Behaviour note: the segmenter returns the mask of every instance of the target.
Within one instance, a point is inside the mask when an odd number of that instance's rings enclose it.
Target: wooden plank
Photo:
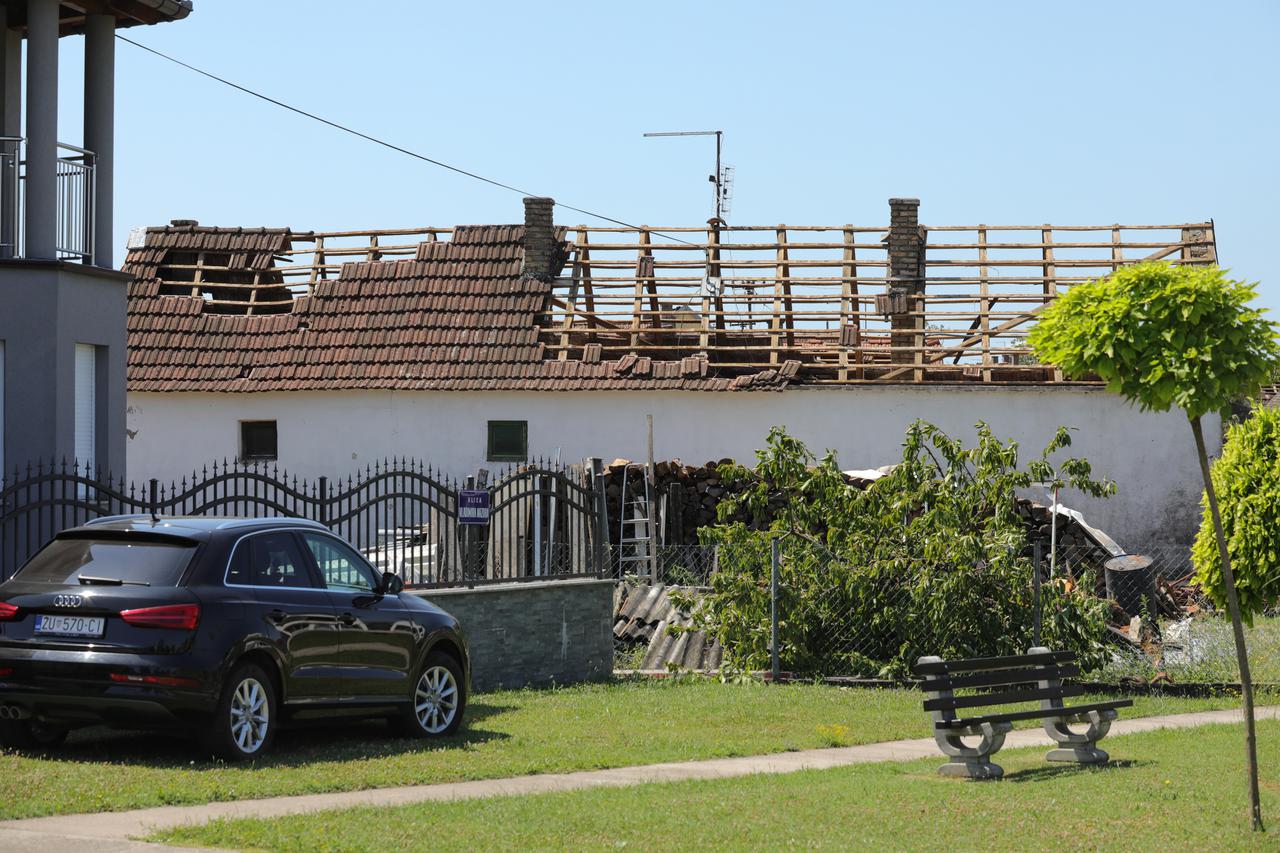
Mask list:
[[[650,239],[649,233],[645,227],[641,226],[640,238],[637,247],[637,254],[635,264],[635,285],[631,329],[631,345],[633,352],[639,346],[645,279],[651,271],[652,259],[652,251],[648,248]]]
[[[309,281],[308,293],[312,292],[318,280],[327,280],[327,273],[325,247],[325,238],[322,236],[316,238],[313,250],[313,264],[311,274]]]
[[[1003,669],[968,675],[930,679],[928,683],[931,690],[949,690],[1017,684],[1034,683],[1043,680],[1077,678],[1080,674],[1079,666],[1075,664],[1056,664],[1047,666],[1016,669]]]
[[[1081,685],[1065,684],[1047,688],[1030,688],[993,692],[981,692],[973,695],[941,697],[924,701],[923,711],[948,710],[1010,704],[1047,699],[1064,698],[1083,695],[1086,691]]]
[[[1031,320],[1037,315],[1043,311],[1046,306],[1041,306],[1021,316],[1017,317],[990,329],[989,334],[998,335],[1010,330]],[[959,349],[967,348],[981,341],[981,335],[974,337],[970,337],[957,346],[941,348],[945,351],[938,355],[930,358],[927,363],[935,363],[945,358],[947,353]],[[887,375],[879,377],[881,381],[888,380],[911,370],[911,367],[903,367],[892,371]],[[913,347],[918,351],[922,347]],[[1033,366],[1040,368],[1044,366]]]
[[[1067,651],[1048,651],[1019,655],[936,661],[918,663],[911,669],[916,675],[947,674],[960,672],[983,671],[1070,662],[1075,660],[1075,653]]]
[[[788,250],[786,246],[787,233],[784,225],[779,225],[776,230],[778,247],[776,251],[772,312],[770,319],[771,339],[770,365],[779,365],[779,346],[781,339],[784,306],[783,299],[783,278],[789,278],[790,272]]]
[[[989,320],[991,306],[990,292],[988,279],[989,269],[987,265],[988,257],[988,251],[986,246],[987,236],[987,231],[985,227],[980,225],[978,233],[980,274],[980,311],[979,315],[981,343],[981,358],[982,364],[981,377],[983,382],[991,382],[991,342]]]
[[[1039,709],[1017,712],[999,713],[964,719],[940,721],[935,723],[935,729],[964,729],[988,723],[1005,721],[1010,722],[1024,720],[1080,716],[1094,710],[1111,710],[1132,706],[1133,701],[1127,700],[1114,700],[1075,706],[1044,710]]]
[[[567,362],[570,336],[575,316],[575,312],[581,278],[581,268],[575,263],[571,273],[571,283],[569,292],[564,303],[564,315],[559,342],[560,351],[558,355],[558,360]]]
[[[723,308],[723,290],[721,260],[721,244],[720,235],[722,224],[714,219],[710,224],[708,230],[708,274],[715,282],[714,291],[712,295],[715,310],[716,326],[717,331],[725,329],[724,319],[721,313]]]
[[[851,327],[852,331],[849,347],[842,346],[840,353],[840,379],[845,380],[849,378],[849,348],[853,348],[858,366],[862,363],[861,350],[861,312],[857,297],[858,292],[856,248],[854,241],[854,232],[851,226],[846,226],[844,232],[843,264],[841,282],[840,330]],[[854,376],[861,376],[861,366],[855,368]]]
[[[255,303],[259,294],[258,288],[261,282],[261,271],[255,271],[253,278],[252,288],[249,295],[248,305],[246,309],[246,315],[253,315],[254,302]]]
[[[581,270],[580,279],[587,314],[594,318],[596,309],[592,278],[592,271],[590,261],[589,237],[586,231],[580,228],[577,247],[578,255],[577,263]],[[596,340],[594,336],[588,336],[587,340],[592,343]]]
[[[1043,273],[1043,295],[1046,300],[1056,300],[1058,295],[1053,240],[1053,227],[1047,224],[1041,230]],[[1063,373],[1061,369],[1055,366],[1053,370],[1054,381],[1063,382]]]

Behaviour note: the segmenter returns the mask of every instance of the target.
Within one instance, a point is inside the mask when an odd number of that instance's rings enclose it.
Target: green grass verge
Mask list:
[[[1217,725],[1191,730],[1171,730],[1106,739],[1114,761],[1105,769],[1046,764],[1042,749],[1011,750],[998,755],[1007,775],[1003,782],[976,783],[938,777],[936,761],[873,765],[706,782],[686,782],[375,809],[366,808],[260,820],[223,821],[159,833],[148,840],[245,850],[407,851],[423,849],[616,849],[626,847],[672,850],[810,848],[920,850],[1096,850],[1130,847],[1166,849],[1275,850],[1275,836],[1249,833],[1240,726]],[[1263,814],[1280,821],[1280,723],[1266,720],[1259,725],[1260,764],[1263,768]]]
[[[1167,643],[1161,669],[1176,683],[1185,684],[1206,683],[1237,683],[1239,678],[1234,640],[1230,619],[1220,615],[1210,615],[1187,620],[1181,623],[1161,619],[1161,632]],[[1251,627],[1246,625],[1245,633],[1253,682],[1260,684],[1280,684],[1280,617],[1258,616]],[[1088,677],[1110,683],[1132,677],[1149,680],[1160,672],[1146,657],[1139,654],[1119,655],[1111,662]]]
[[[153,735],[90,730],[73,734],[66,747],[45,757],[0,753],[0,819],[114,810],[501,777],[764,753],[930,736],[918,691],[843,689],[812,685],[723,684],[679,679],[671,681],[626,680],[608,684],[475,695],[460,734],[439,743],[394,739],[380,722],[282,733],[272,753],[254,764],[230,765],[204,760],[189,741]],[[1142,697],[1125,717],[1238,706],[1237,698],[1193,699]]]

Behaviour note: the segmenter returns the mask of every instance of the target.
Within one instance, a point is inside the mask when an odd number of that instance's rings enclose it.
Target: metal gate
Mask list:
[[[222,462],[208,466],[177,482],[147,481],[143,486],[71,463],[32,466],[0,481],[0,578],[6,578],[59,531],[107,515],[291,516],[317,520],[352,542],[379,568],[398,572],[410,586],[434,586],[570,576],[599,576],[604,572],[607,549],[603,483],[597,459],[580,466],[535,465],[510,469],[488,486],[490,515],[488,524],[466,524],[459,521],[459,493],[465,485],[417,460],[382,461],[346,478],[302,480],[272,466]]]

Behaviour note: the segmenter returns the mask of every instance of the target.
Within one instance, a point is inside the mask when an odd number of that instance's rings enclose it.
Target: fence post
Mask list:
[[[159,517],[159,501],[158,496],[159,486],[159,482],[157,478],[152,478],[149,482],[149,513],[154,518]]]
[[[1036,648],[1042,647],[1042,640],[1041,636],[1042,628],[1041,566],[1042,562],[1041,543],[1037,540],[1033,545],[1033,641]]]
[[[329,498],[328,479],[325,475],[318,478],[317,505],[317,513],[318,517],[316,520],[328,527],[328,502]]]
[[[461,546],[462,568],[462,576],[464,580],[475,579],[473,564],[475,549],[475,525],[471,524],[460,525],[462,539]],[[473,474],[464,478],[463,489],[468,490],[475,490],[477,481]],[[502,571],[507,574],[510,570],[504,565]],[[508,556],[504,551],[502,557]]]
[[[780,679],[780,668],[778,634],[778,596],[780,553],[780,538],[775,536],[771,540],[771,571],[770,594],[770,615],[771,619],[770,640],[772,682],[777,684]]]
[[[607,498],[604,479],[602,458],[592,457],[590,461],[590,467],[595,496],[596,510],[595,514],[596,528],[594,537],[595,541],[595,562],[598,577],[605,577],[607,569],[605,565],[608,545],[607,508]]]

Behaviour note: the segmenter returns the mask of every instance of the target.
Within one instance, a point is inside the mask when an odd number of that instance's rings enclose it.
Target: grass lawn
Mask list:
[[[75,733],[63,749],[40,758],[0,752],[0,819],[455,781],[730,756],[928,736],[931,731],[920,705],[923,695],[915,691],[848,689],[811,685],[722,684],[706,681],[625,681],[552,690],[498,692],[474,696],[463,728],[456,737],[435,743],[394,739],[380,722],[281,733],[272,754],[251,765],[228,765],[204,760],[190,742],[173,737],[94,730]],[[1146,697],[1125,717],[1238,706],[1238,698],[1188,699]]]
[[[1177,683],[1226,683],[1239,681],[1232,627],[1229,619],[1221,615],[1210,615],[1189,620],[1179,627],[1166,619],[1161,622],[1162,635],[1171,643],[1166,648],[1162,669]],[[1246,643],[1249,653],[1251,673],[1255,684],[1280,684],[1280,617],[1258,616],[1252,626],[1245,626]],[[1150,680],[1158,671],[1144,656],[1132,656],[1118,659],[1090,676],[1111,683],[1127,675]]]
[[[376,809],[367,808],[261,820],[226,821],[163,832],[148,840],[252,850],[386,851],[432,849],[668,849],[672,850],[809,848],[918,850],[1065,849],[1273,850],[1280,813],[1280,722],[1263,721],[1258,729],[1264,816],[1271,816],[1273,833],[1259,836],[1248,831],[1241,726],[1223,725],[1110,738],[1103,742],[1114,758],[1107,768],[1047,765],[1041,748],[1006,751],[997,756],[1007,775],[1003,782],[976,783],[938,777],[936,760],[874,765],[706,782],[687,782]]]

